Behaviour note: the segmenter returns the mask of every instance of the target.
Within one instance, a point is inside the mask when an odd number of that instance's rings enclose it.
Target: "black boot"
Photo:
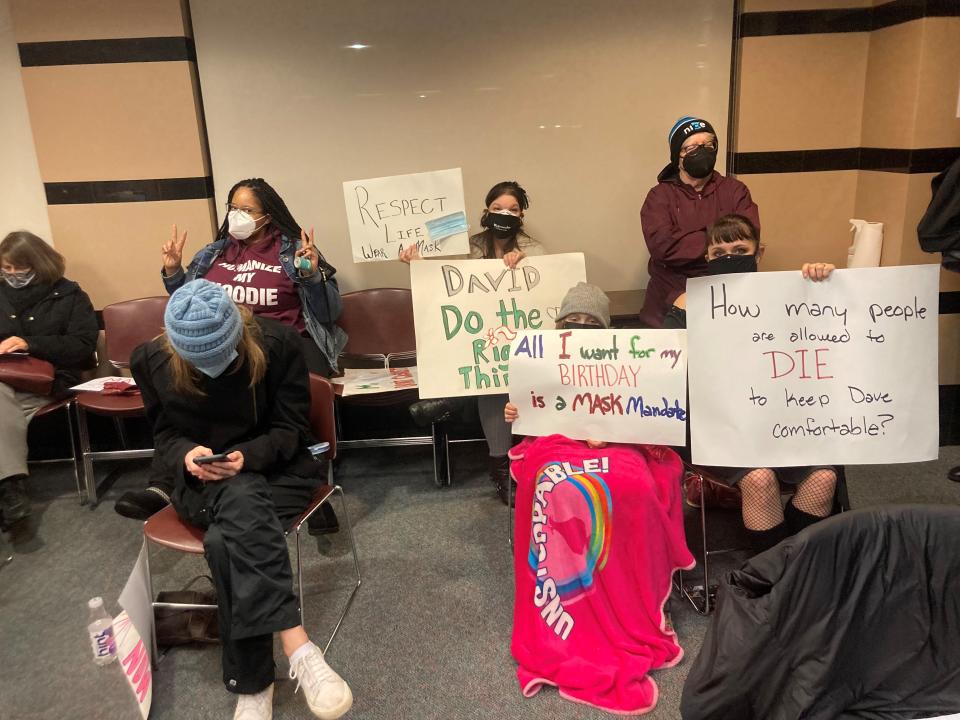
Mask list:
[[[409,410],[411,416],[417,425],[425,427],[435,422],[440,422],[456,418],[462,414],[465,402],[464,398],[438,398],[421,400],[411,404]]]
[[[491,481],[496,487],[498,496],[504,504],[509,504],[512,508],[514,497],[514,484],[509,472],[510,468],[509,458],[506,456],[491,456],[489,459],[489,476]]]
[[[170,502],[169,493],[169,488],[160,482],[152,482],[146,489],[125,492],[115,503],[115,511],[122,516],[137,520],[144,521],[167,506]]]
[[[753,554],[758,554],[772,548],[787,536],[787,527],[785,521],[767,530],[756,530],[746,529]]]
[[[308,531],[311,536],[317,536],[339,532],[339,526],[338,519],[333,508],[329,502],[325,502],[308,520]]]
[[[18,475],[0,481],[0,511],[2,515],[3,524],[8,527],[30,516],[31,512],[30,502],[25,489],[24,476]]]
[[[948,471],[948,479],[954,482],[960,482],[960,466],[956,466]]]
[[[787,529],[788,534],[793,535],[825,518],[810,514],[800,510],[794,505],[792,499],[786,504],[784,512]]]

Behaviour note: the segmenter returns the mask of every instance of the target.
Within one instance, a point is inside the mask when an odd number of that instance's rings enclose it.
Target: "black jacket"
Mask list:
[[[721,584],[716,611],[699,654],[691,668],[682,694],[681,709],[683,720],[831,720],[842,719],[885,720],[928,717],[956,712],[960,706],[960,508],[948,506],[904,506],[851,511],[820,522],[747,562],[740,570],[728,574]]]
[[[296,330],[268,319],[256,318],[262,332],[262,344],[267,360],[266,375],[255,387],[249,387],[249,375],[242,369],[231,368],[216,379],[202,375],[199,384],[205,395],[185,395],[174,392],[171,385],[169,356],[158,339],[142,345],[132,353],[131,370],[143,397],[147,416],[153,428],[155,453],[164,470],[177,480],[175,495],[182,496],[184,487],[200,482],[185,473],[184,455],[198,445],[209,447],[216,453],[240,450],[244,457],[244,471],[268,475],[287,473],[309,477],[316,476],[317,467],[306,448],[313,442],[309,425],[310,390],[307,370]]]
[[[13,336],[19,336],[27,342],[29,354],[53,364],[56,370],[54,394],[60,394],[67,388],[79,382],[81,370],[91,368],[99,331],[96,315],[90,299],[75,281],[61,278],[35,301],[18,313],[10,302],[14,294],[35,290],[30,286],[21,290],[12,290],[6,285],[0,292],[0,340]]]
[[[917,228],[920,246],[926,252],[941,252],[943,256],[943,264],[946,269],[960,272],[960,157],[950,167],[933,178],[931,182],[933,196],[927,209]]]

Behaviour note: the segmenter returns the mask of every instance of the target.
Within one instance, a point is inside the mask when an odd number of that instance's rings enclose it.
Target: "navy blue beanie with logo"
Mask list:
[[[685,140],[692,135],[703,132],[710,132],[716,139],[716,133],[711,124],[703,119],[690,116],[685,116],[678,119],[672,127],[668,135],[668,141],[670,149],[670,158],[671,164],[678,167],[679,156],[680,150]]]

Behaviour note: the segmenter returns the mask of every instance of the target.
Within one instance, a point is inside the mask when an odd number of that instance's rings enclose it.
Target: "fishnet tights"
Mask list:
[[[741,480],[739,484],[742,494],[742,513],[744,525],[749,530],[768,530],[785,521],[780,498],[780,487],[775,472],[768,468],[758,468],[748,473]],[[836,473],[829,469],[817,469],[798,485],[792,501],[796,508],[808,514],[820,517],[829,516],[832,506],[836,483]]]

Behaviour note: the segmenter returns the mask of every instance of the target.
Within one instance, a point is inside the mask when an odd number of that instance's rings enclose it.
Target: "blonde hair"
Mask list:
[[[250,375],[249,387],[253,387],[262,380],[266,372],[267,360],[261,344],[262,334],[259,325],[248,307],[237,304],[243,326],[237,349],[239,355],[232,371],[236,372],[245,367]],[[158,337],[161,341],[164,349],[170,357],[171,374],[173,390],[177,393],[202,396],[206,394],[199,388],[200,372],[177,353],[165,332]]]

